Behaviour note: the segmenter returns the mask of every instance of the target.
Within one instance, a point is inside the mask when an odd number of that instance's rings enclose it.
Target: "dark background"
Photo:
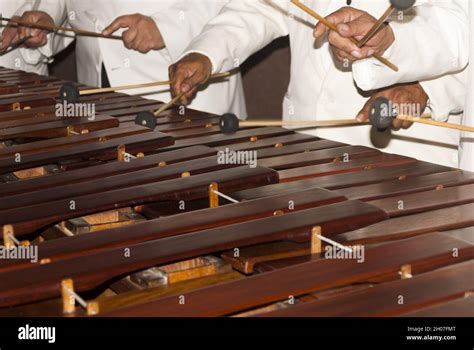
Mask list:
[[[281,119],[282,113],[282,102],[288,86],[290,75],[290,63],[289,40],[285,37],[274,41],[263,50],[254,55],[246,61],[242,68],[244,87],[246,97],[248,113],[251,118]],[[68,49],[57,55],[54,62],[50,67],[50,74],[62,79],[75,81],[77,80],[75,60],[75,48],[72,44]]]

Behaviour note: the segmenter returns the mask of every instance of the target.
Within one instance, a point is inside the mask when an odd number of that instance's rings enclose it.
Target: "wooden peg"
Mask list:
[[[321,235],[322,237],[322,230],[320,226],[317,226],[312,228],[311,235],[311,254],[320,254],[322,251],[322,242],[320,238]]]
[[[273,216],[281,216],[285,214],[283,210],[276,210],[275,212],[274,210]]]
[[[276,143],[274,147],[280,149],[281,147],[282,149],[284,145],[281,143],[277,143],[277,145]]]
[[[144,158],[145,156],[146,155],[142,152],[139,153],[135,156],[138,158]]]
[[[468,291],[464,293],[464,298],[469,298],[474,296],[474,292],[472,291]]]
[[[397,179],[400,181],[405,181],[407,178],[407,176],[401,176]]]
[[[125,157],[126,151],[125,145],[119,145],[117,148],[117,159],[119,162],[123,162],[125,161]]]
[[[408,264],[402,266],[399,273],[401,277],[401,279],[408,279],[413,277],[412,272],[412,268],[410,264]]]
[[[258,137],[257,136],[253,136],[250,138],[250,142],[254,142],[253,143],[258,141]]]
[[[74,313],[75,309],[75,298],[73,294],[74,290],[73,280],[71,279],[65,279],[61,281],[61,290],[63,305],[63,313],[68,314]]]
[[[191,175],[191,173],[189,172],[184,172],[181,174],[181,178],[190,177]]]
[[[161,161],[160,163],[159,161],[158,167],[163,168],[167,166],[167,163],[165,161]]]
[[[43,265],[51,263],[51,259],[49,258],[43,258],[45,259],[41,259],[39,263],[41,264],[39,265]]]
[[[218,189],[218,184],[215,182],[214,182],[210,184],[209,189],[209,204],[210,208],[215,208],[219,207],[219,197],[217,193]]]
[[[436,191],[440,191],[444,189],[445,188],[444,185],[439,185],[436,187]]]
[[[86,311],[88,316],[93,316],[99,314],[100,309],[99,304],[98,302],[94,301],[90,302],[88,302],[87,305]]]
[[[21,109],[21,104],[18,102],[14,103],[12,105],[12,111],[22,110]]]
[[[5,249],[10,250],[14,248],[15,247],[15,243],[12,237],[14,237],[14,230],[12,225],[4,225],[3,228],[3,240],[5,248]]]

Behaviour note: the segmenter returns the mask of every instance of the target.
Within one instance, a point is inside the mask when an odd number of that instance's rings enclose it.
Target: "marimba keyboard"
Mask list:
[[[58,97],[62,80],[1,68],[0,75],[0,223],[4,230],[0,259],[0,316],[262,316],[266,317],[325,316],[427,316],[432,315],[473,316],[472,301],[474,270],[474,174],[379,151],[319,138],[276,127],[245,128],[230,136],[219,133],[219,116],[175,106],[158,117],[155,131],[135,124],[136,113],[159,109],[162,103],[120,93],[110,93],[82,96],[80,103],[92,105],[95,115],[82,115],[78,105],[72,114],[57,115],[68,108]],[[69,296],[73,292],[88,296],[87,308],[83,310]],[[237,156],[252,156],[256,164],[244,163]],[[395,299],[402,294],[408,301],[400,306]]]

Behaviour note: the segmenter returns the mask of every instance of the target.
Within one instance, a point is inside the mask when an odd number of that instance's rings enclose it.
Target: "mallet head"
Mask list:
[[[398,10],[402,11],[406,10],[410,8],[415,4],[416,0],[390,0],[391,5]]]
[[[398,116],[392,105],[391,101],[387,98],[383,97],[378,97],[373,103],[369,111],[369,119],[372,125],[380,131],[383,131],[391,127],[394,119]]]
[[[230,135],[235,133],[239,130],[239,126],[240,122],[236,115],[231,113],[228,113],[221,116],[219,122],[219,126],[222,133]]]
[[[138,125],[146,127],[151,129],[155,129],[157,124],[157,118],[153,113],[144,111],[146,112],[140,112],[138,113],[136,118],[135,119],[135,124]]]
[[[71,83],[66,83],[61,87],[60,91],[60,95],[59,97],[62,101],[66,101],[68,103],[78,103],[80,99],[80,94],[79,89],[75,84]]]

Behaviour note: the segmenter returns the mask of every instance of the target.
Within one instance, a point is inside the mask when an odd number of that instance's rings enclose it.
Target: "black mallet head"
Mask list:
[[[373,103],[369,111],[369,119],[372,125],[380,131],[383,131],[391,127],[394,119],[398,116],[390,100],[384,97],[378,97]]]
[[[66,83],[61,87],[60,92],[60,97],[59,95],[60,100],[65,101],[68,103],[78,103],[80,99],[80,93],[78,87],[72,83]]]
[[[146,127],[151,129],[155,129],[157,124],[157,119],[155,115],[153,113],[149,112],[140,112],[135,119],[135,124],[138,125]]]
[[[406,10],[410,8],[415,4],[416,0],[390,0],[391,5],[398,10],[402,11]]]
[[[239,126],[240,122],[236,115],[231,113],[227,113],[227,114],[222,115],[220,119],[219,124],[220,129],[223,134],[228,134],[228,135],[236,133],[239,129]]]

